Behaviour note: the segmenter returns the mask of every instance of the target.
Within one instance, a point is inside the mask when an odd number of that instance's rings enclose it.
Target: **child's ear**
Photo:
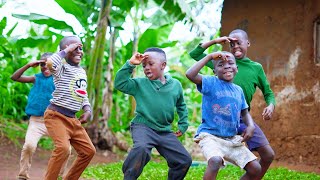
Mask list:
[[[166,66],[166,62],[163,62],[161,65],[161,70],[164,70]]]
[[[247,41],[248,47],[250,47],[250,43],[251,42]]]

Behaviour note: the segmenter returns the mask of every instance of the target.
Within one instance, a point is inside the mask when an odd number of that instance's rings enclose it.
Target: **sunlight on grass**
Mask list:
[[[123,180],[123,174],[121,169],[123,162],[118,162],[104,165],[100,165],[92,166],[88,167],[83,174],[83,178],[94,180]],[[320,175],[313,173],[306,173],[289,170],[285,168],[271,168],[267,173],[264,178],[264,180],[320,180]],[[145,167],[139,179],[140,180],[166,180],[167,176],[168,168],[165,162],[158,163],[151,160]],[[235,166],[229,165],[227,167],[220,170],[217,179],[220,180],[238,180],[244,172],[244,171]],[[185,180],[201,180],[206,167],[205,165],[200,165],[198,166],[192,166],[189,170]]]

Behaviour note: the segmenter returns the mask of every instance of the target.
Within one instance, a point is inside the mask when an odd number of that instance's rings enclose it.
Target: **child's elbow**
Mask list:
[[[192,72],[191,74],[190,70],[187,70],[186,74],[185,74],[188,79],[191,80],[193,79]]]

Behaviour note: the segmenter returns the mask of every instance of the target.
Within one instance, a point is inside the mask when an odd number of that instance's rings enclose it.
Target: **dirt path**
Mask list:
[[[15,180],[19,170],[19,162],[20,158],[21,148],[17,147],[10,143],[6,140],[0,139],[0,180]],[[50,157],[51,151],[42,150],[38,148],[34,156],[32,161],[32,165],[30,173],[31,180],[43,180],[49,157]],[[116,154],[109,153],[107,157],[98,152],[92,160],[90,164],[95,164],[115,162],[121,160]],[[75,152],[73,152],[71,156],[71,160],[68,165],[69,169],[75,157]]]

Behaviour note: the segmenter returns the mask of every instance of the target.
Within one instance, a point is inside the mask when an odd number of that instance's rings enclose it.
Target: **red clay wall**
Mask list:
[[[277,104],[275,113],[271,121],[264,122],[261,117],[262,110],[265,106],[261,91],[257,89],[252,105],[252,110],[251,114],[264,131],[276,153],[276,159],[291,162],[304,162],[311,165],[320,167],[320,86],[319,82],[320,76],[320,65],[316,66],[314,60],[313,36],[314,32],[313,26],[316,19],[320,17],[320,0],[315,0],[225,0],[223,5],[222,20],[222,27],[221,36],[227,35],[232,29],[239,28],[246,30],[249,36],[251,44],[248,51],[248,57],[262,64],[276,97]]]

